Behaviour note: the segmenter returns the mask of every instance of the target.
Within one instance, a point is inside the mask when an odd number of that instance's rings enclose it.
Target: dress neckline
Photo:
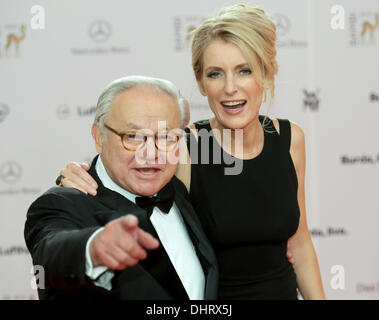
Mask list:
[[[250,161],[252,162],[260,159],[264,156],[267,144],[266,135],[265,129],[262,127],[263,131],[263,145],[262,149],[259,154],[251,158],[242,159],[234,156],[222,148],[219,142],[216,138],[213,133],[213,128],[212,128],[210,123],[210,119],[209,119],[205,121],[201,121],[197,122],[201,125],[205,125],[206,126],[208,131],[210,131],[214,140],[217,145],[222,151],[222,152],[226,154],[230,157],[246,162]],[[268,117],[267,116],[268,123],[268,127],[274,126],[272,120]],[[265,116],[261,115],[259,115],[259,121],[262,125]]]

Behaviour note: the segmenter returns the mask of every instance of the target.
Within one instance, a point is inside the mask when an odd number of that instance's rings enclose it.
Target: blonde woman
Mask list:
[[[200,121],[187,128],[190,164],[181,164],[176,174],[188,188],[190,200],[217,255],[220,270],[219,299],[297,299],[297,288],[304,299],[325,299],[317,258],[307,225],[305,201],[305,140],[303,130],[295,123],[281,119],[271,119],[260,114],[262,102],[274,98],[274,78],[278,70],[276,59],[276,27],[262,9],[239,4],[221,9],[216,15],[207,18],[193,31],[192,52],[192,64],[200,92],[207,98],[214,117],[208,120]],[[94,194],[93,181],[82,167],[71,163],[61,171],[63,185],[80,189]],[[241,170],[235,174],[225,174],[231,162],[241,164]],[[213,158],[214,147],[221,147],[221,163]],[[197,155],[205,153],[209,163],[194,160]],[[294,262],[285,254],[289,242]],[[225,130],[231,133],[225,140]],[[209,144],[208,148],[202,148],[205,143]]]

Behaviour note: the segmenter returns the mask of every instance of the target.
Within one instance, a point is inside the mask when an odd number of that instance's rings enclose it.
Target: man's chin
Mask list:
[[[161,188],[141,188],[138,193],[138,195],[143,196],[149,197],[153,196],[159,192]]]
[[[163,171],[159,170],[159,171],[152,174],[142,174],[136,170],[134,172],[133,183],[136,187],[135,189],[135,193],[142,196],[152,196],[156,194],[168,183],[170,179],[167,179],[167,175]]]
[[[153,196],[159,192],[166,184],[168,182],[160,181],[162,180],[158,180],[154,181],[148,181],[150,182],[143,181],[139,181],[138,186],[136,189],[138,192],[137,194],[143,196]]]

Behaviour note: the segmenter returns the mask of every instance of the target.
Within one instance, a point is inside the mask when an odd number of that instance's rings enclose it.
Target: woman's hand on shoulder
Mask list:
[[[187,126],[191,131],[193,135],[194,133],[194,135],[197,139],[197,131],[195,125],[196,124],[191,124]]]
[[[90,166],[86,163],[69,162],[66,167],[61,170],[60,173],[63,177],[60,184],[64,187],[75,188],[87,194],[96,195],[98,186],[96,182],[87,171],[89,170]]]
[[[180,152],[179,162],[175,175],[178,179],[182,181],[186,187],[188,192],[189,192],[190,188],[191,172],[191,162],[189,152],[187,146],[186,139],[183,139],[181,144],[179,146],[180,149],[179,154]],[[195,127],[193,124],[188,126],[188,127],[194,134]]]

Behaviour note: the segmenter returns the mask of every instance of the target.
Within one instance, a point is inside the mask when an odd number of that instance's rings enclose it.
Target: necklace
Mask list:
[[[221,125],[219,123],[216,118],[212,118],[214,119],[210,119],[210,124],[215,138],[223,150],[237,158],[244,159],[251,159],[259,155],[263,149],[264,141],[264,135],[257,133],[257,130],[260,129],[261,134],[263,131],[259,119],[258,119],[254,129],[250,133],[246,134],[244,133],[244,129],[235,129],[225,128]],[[245,138],[251,134],[252,134],[251,138],[247,139]],[[249,150],[246,153],[245,150]]]

